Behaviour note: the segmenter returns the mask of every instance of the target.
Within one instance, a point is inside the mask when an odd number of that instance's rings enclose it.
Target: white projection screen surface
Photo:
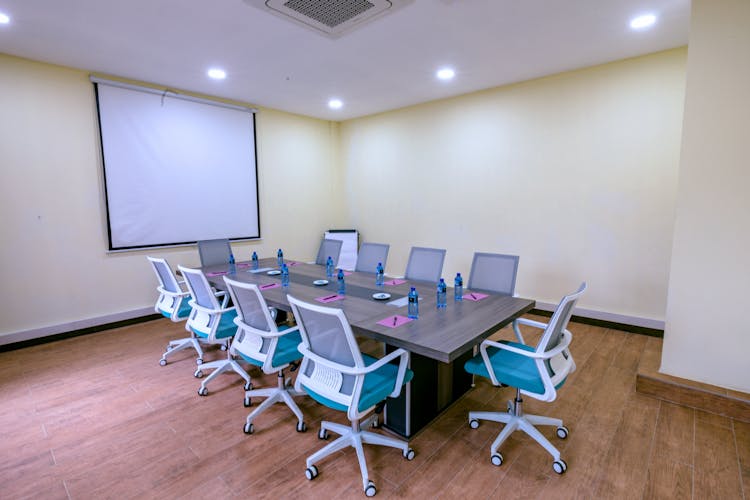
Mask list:
[[[255,135],[255,117],[253,110],[200,100],[189,100],[178,95],[134,87],[122,87],[95,80],[102,147],[110,250],[122,250],[193,243],[199,240],[216,238],[247,239],[260,238]]]

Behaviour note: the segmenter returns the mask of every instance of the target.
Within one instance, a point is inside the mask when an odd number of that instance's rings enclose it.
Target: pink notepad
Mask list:
[[[341,295],[336,294],[332,294],[332,295],[325,296],[316,298],[315,300],[320,302],[323,303],[328,303],[344,299],[346,297]]]
[[[269,283],[271,284],[260,285],[259,288],[261,290],[266,290],[276,288],[282,286],[278,283]]]
[[[252,264],[250,263],[239,263],[235,265],[237,266],[235,267],[240,268],[244,268],[251,267]]]
[[[486,294],[475,292],[469,292],[471,293],[466,293],[463,295],[463,299],[466,300],[475,301],[479,301],[489,296]]]
[[[285,261],[288,267],[290,267],[298,265],[299,263],[295,261]]]
[[[226,275],[229,273],[226,271],[222,271],[220,272],[212,272],[206,273],[206,276],[209,277],[213,277]]]
[[[413,319],[400,315],[396,315],[392,316],[389,316],[382,320],[377,322],[379,324],[391,328],[396,328],[400,326],[409,322],[413,321]]]
[[[403,279],[392,279],[390,280],[384,281],[384,285],[392,286],[399,285],[407,282]]]

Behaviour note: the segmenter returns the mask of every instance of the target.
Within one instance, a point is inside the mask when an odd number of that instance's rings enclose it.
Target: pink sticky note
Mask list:
[[[335,294],[330,295],[316,298],[315,300],[324,303],[334,302],[335,301],[344,299],[345,297],[341,295]]]
[[[463,295],[463,299],[473,301],[479,301],[489,296],[486,294],[475,292],[469,292],[471,293],[466,293]]]
[[[229,273],[225,271],[221,271],[223,272],[212,272],[206,273],[206,276],[211,277],[221,276],[226,275]]]
[[[237,266],[237,268],[244,268],[249,267],[253,264],[249,263],[239,263],[235,266]]]
[[[384,284],[390,286],[400,285],[401,284],[406,283],[406,280],[402,279],[394,279],[390,280],[384,281]]]
[[[343,271],[344,276],[348,276],[352,274],[352,272],[348,271]]]
[[[295,261],[286,261],[287,266],[290,267],[298,265],[299,263]]]
[[[278,283],[269,283],[271,284],[267,284],[259,286],[259,289],[262,290],[266,290],[276,288],[282,286]]]
[[[392,315],[394,316],[389,316],[382,320],[377,322],[379,324],[391,328],[396,328],[400,326],[409,322],[413,321],[413,319],[400,315]]]

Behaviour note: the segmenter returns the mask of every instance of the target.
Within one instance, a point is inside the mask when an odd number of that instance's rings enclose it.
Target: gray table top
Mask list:
[[[411,281],[395,286],[375,286],[373,274],[355,272],[346,277],[347,294],[344,299],[328,303],[328,306],[343,309],[355,333],[446,363],[453,361],[494,332],[510,323],[515,319],[534,308],[535,301],[521,298],[491,294],[482,300],[455,302],[449,289],[447,308],[437,310],[435,284]],[[295,263],[290,266],[290,284],[288,288],[280,287],[262,290],[264,297],[269,305],[287,311],[291,309],[286,298],[287,293],[301,300],[321,305],[316,298],[335,294],[337,289],[336,278],[326,278],[324,266],[293,261],[286,261]],[[395,315],[406,316],[406,306],[397,307],[385,301],[372,299],[372,294],[382,292],[391,294],[393,299],[406,296],[411,286],[416,287],[421,299],[419,305],[419,319],[393,328],[377,324],[381,320]],[[244,263],[238,263],[237,273],[228,277],[236,280],[261,285],[280,282],[280,276],[269,276],[265,272],[251,273]],[[214,266],[204,268],[209,281],[219,289],[225,288],[223,275],[211,275],[227,271],[227,266]],[[276,267],[276,259],[262,259],[259,267]],[[330,283],[326,286],[315,286],[313,280],[328,279]]]

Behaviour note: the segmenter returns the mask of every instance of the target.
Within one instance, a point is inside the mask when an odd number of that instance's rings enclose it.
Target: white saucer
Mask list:
[[[372,295],[373,298],[377,300],[386,300],[392,297],[391,296],[389,293],[384,293],[380,292],[382,293],[376,293]]]
[[[329,281],[324,279],[321,279],[313,281],[313,284],[317,286],[323,286],[328,284],[329,282]]]
[[[268,275],[280,275],[281,273],[281,271],[279,270],[272,270],[267,272]]]

